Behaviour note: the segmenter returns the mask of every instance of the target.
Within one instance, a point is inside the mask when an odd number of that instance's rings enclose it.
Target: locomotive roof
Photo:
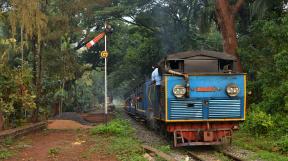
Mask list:
[[[188,51],[175,53],[167,55],[164,59],[168,60],[187,59],[191,57],[200,56],[212,57],[213,58],[227,60],[237,60],[237,57],[233,56],[233,55],[222,52],[211,51],[207,51],[203,50],[204,51]]]

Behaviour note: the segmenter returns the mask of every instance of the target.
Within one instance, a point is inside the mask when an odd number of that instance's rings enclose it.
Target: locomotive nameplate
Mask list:
[[[198,87],[190,90],[193,90],[191,91],[202,92],[215,92],[221,90],[219,88],[213,87]]]

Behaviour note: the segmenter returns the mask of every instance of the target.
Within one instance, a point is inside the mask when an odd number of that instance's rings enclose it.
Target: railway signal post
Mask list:
[[[105,22],[104,27],[104,31],[102,32],[93,39],[86,44],[87,45],[83,46],[76,51],[81,52],[88,50],[89,49],[96,43],[104,37],[105,45],[105,49],[100,54],[101,57],[104,58],[105,63],[104,68],[104,86],[105,86],[104,90],[105,96],[104,100],[105,104],[104,106],[105,110],[105,122],[107,126],[108,117],[107,119],[108,111],[108,107],[107,90],[107,58],[109,54],[108,55],[107,48],[107,38],[106,34],[109,33],[111,33],[113,29],[112,29],[110,25],[107,25],[107,22]]]
[[[103,56],[105,60],[105,68],[104,66],[105,70],[105,75],[104,73],[105,77],[105,82],[104,80],[105,88],[105,123],[107,127],[107,110],[108,112],[107,107],[108,106],[107,102],[108,104],[107,100],[108,102],[107,97],[107,58],[108,54],[107,49],[107,38],[106,33],[104,38],[105,44],[105,48],[104,52],[101,53],[101,57]],[[107,26],[107,22],[105,22],[105,27],[104,27],[106,30]]]

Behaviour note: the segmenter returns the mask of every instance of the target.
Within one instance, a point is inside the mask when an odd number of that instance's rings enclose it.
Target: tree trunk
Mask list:
[[[36,109],[33,111],[32,116],[32,122],[37,122],[38,120],[39,106],[41,94],[42,88],[42,57],[40,47],[41,47],[41,43],[38,41],[33,41],[33,43],[35,43],[33,50],[34,56],[34,81],[36,88]]]
[[[223,40],[223,46],[224,52],[229,53],[227,54],[235,55],[238,59],[237,63],[237,67],[239,72],[242,72],[242,68],[237,51],[236,52],[238,46],[236,34],[235,23],[235,14],[237,13],[241,6],[244,2],[244,0],[238,0],[234,7],[230,5],[228,0],[216,0],[216,14],[219,28],[220,28]]]
[[[3,115],[1,111],[0,113],[0,131],[3,130],[4,124],[4,120],[5,122]]]

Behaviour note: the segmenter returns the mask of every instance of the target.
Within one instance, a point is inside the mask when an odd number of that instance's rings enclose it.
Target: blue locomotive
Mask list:
[[[160,97],[157,92],[154,84],[149,80],[139,86],[128,94],[126,98],[126,104],[125,108],[128,113],[147,122],[152,128],[172,136],[175,147],[183,146],[202,145],[218,145],[227,142],[231,142],[233,131],[239,129],[239,123],[245,120],[246,100],[246,74],[239,71],[237,64],[238,59],[234,56],[222,52],[206,51],[187,51],[168,55],[158,63],[163,72],[160,93]]]

